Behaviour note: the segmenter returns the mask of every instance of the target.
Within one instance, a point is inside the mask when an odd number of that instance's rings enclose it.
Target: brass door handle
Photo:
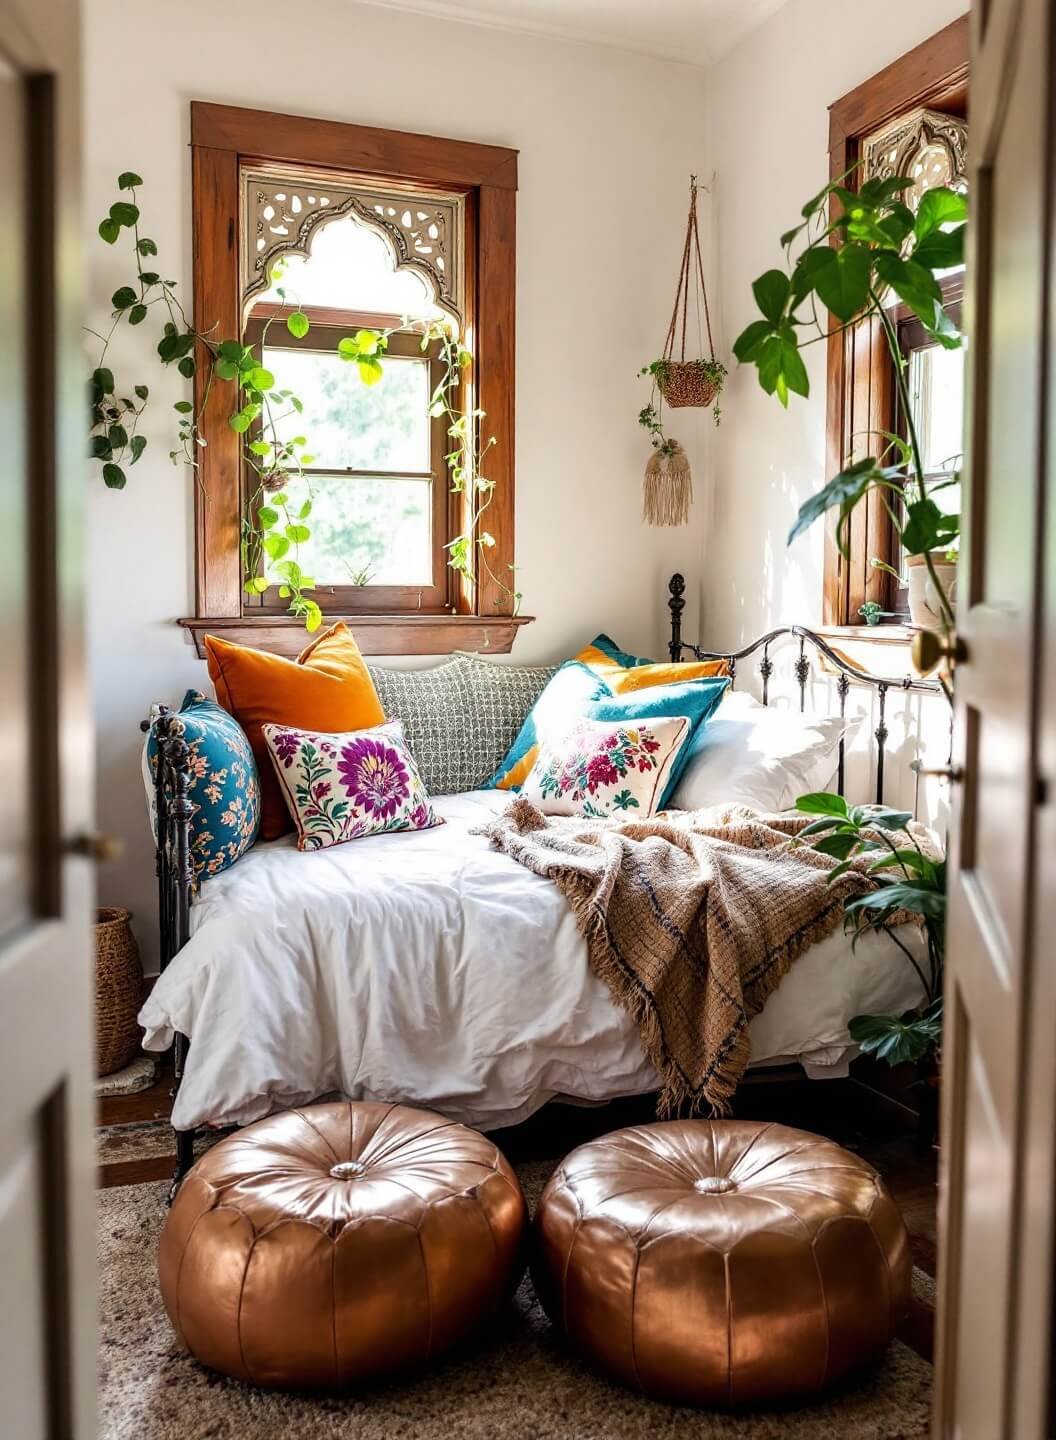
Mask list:
[[[964,641],[955,635],[949,638],[929,630],[922,630],[915,635],[912,642],[911,655],[913,664],[920,675],[926,676],[939,667],[944,660],[950,665],[965,662],[968,658],[968,652]]]
[[[123,842],[117,837],[111,835],[94,833],[82,833],[71,838],[65,846],[66,853],[91,860],[97,863],[108,863],[120,859],[124,851]]]

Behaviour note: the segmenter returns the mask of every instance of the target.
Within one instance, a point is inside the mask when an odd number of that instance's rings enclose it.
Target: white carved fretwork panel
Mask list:
[[[943,186],[962,192],[967,190],[966,159],[968,130],[966,122],[957,117],[921,108],[898,118],[862,141],[863,181],[875,178],[885,179],[898,175],[910,178],[914,184],[903,196],[910,209],[915,212],[922,196],[927,190]]]
[[[429,281],[437,303],[461,322],[464,306],[464,198],[459,195],[396,186],[384,187],[327,176],[251,168],[243,171],[242,196],[242,298],[244,303],[269,287],[269,268],[280,255],[309,255],[317,228],[338,217],[350,215],[388,241],[397,269],[413,269]]]

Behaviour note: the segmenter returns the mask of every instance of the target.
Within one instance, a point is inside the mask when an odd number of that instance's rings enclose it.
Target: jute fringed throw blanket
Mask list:
[[[841,923],[844,899],[873,885],[854,869],[829,886],[826,877],[836,862],[805,845],[793,848],[789,843],[812,817],[759,815],[740,807],[622,823],[546,816],[520,797],[509,809],[479,832],[521,864],[553,881],[568,899],[586,942],[592,967],[638,1024],[646,1052],[661,1078],[660,1115],[710,1108],[712,1114],[725,1114],[750,1057],[748,1025],[799,955]]]

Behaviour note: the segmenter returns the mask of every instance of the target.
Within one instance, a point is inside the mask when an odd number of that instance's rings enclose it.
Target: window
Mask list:
[[[936,344],[926,333],[916,316],[900,305],[894,316],[900,349],[904,359],[915,427],[922,447],[925,491],[945,513],[961,513],[961,484],[953,476],[959,472],[963,442],[965,387],[965,349],[948,350]],[[908,619],[908,582],[904,552],[898,556],[898,580],[889,576],[887,608],[899,619]],[[942,284],[945,307],[956,325],[961,323],[963,275],[948,275]],[[895,431],[905,437],[909,430],[900,420]]]
[[[327,620],[346,616],[365,654],[440,653],[458,648],[508,650],[525,617],[514,614],[509,574],[513,563],[513,400],[516,153],[506,149],[193,102],[191,107],[195,241],[195,319],[202,328],[240,337],[302,406],[279,419],[280,433],[307,435],[312,453],[301,478],[277,484],[291,513],[311,498],[311,533],[295,555]],[[199,645],[207,630],[292,655],[306,643],[302,622],[287,614],[273,563],[264,564],[265,593],[244,592],[241,521],[269,504],[269,482],[243,461],[241,438],[227,426],[232,397],[211,392],[200,370],[196,382],[205,439],[196,497],[196,615],[184,622]],[[472,516],[464,495],[451,493],[446,422],[428,412],[442,369],[438,345],[422,351],[422,330],[443,315],[473,352],[473,364],[461,381],[460,407],[484,409],[490,447],[486,474],[496,487],[485,525],[495,543],[470,581],[450,569],[446,547]],[[367,386],[340,356],[339,341],[361,329],[391,329],[381,384]],[[294,338],[285,324],[291,301],[309,317],[308,334]]]
[[[873,175],[909,174],[915,181],[910,203],[932,184],[961,184],[968,91],[968,17],[964,16],[836,102],[830,109],[830,177],[835,179],[859,168]],[[836,475],[849,460],[870,452],[859,449],[866,434],[899,429],[892,364],[881,328],[875,321],[829,339],[827,357],[827,474]],[[836,546],[834,520],[826,531],[823,616],[826,626],[860,626],[860,606],[872,600],[897,620],[905,614],[903,562],[895,547],[896,536],[880,501],[873,495],[853,513],[847,559]],[[957,386],[964,352],[944,352],[941,358],[924,348],[908,317],[899,310],[895,314],[904,351],[910,359],[910,377],[930,440],[933,494],[936,501],[954,496],[940,488],[949,435],[959,429]],[[874,557],[898,572],[899,580],[871,563]],[[958,277],[949,277],[947,287],[959,286]]]

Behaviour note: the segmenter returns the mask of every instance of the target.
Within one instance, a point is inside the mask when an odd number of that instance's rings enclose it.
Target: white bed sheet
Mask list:
[[[556,1095],[589,1102],[651,1091],[658,1084],[633,1022],[591,970],[571,911],[557,888],[468,832],[509,801],[503,793],[484,791],[433,800],[448,823],[426,831],[378,836],[303,855],[290,839],[255,846],[231,868],[207,882],[192,910],[192,937],[155,985],[140,1014],[147,1049],[165,1049],[178,1029],[192,1040],[172,1116],[175,1127],[250,1122],[272,1111],[337,1091],[356,1099],[404,1100],[431,1108],[481,1129],[516,1123]],[[919,1001],[921,988],[903,954],[883,935],[863,939],[852,956],[849,939],[838,931],[800,957],[751,1026],[753,1065],[796,1058],[812,1074],[843,1073],[848,1055],[847,1020],[856,1013],[905,1009]]]

